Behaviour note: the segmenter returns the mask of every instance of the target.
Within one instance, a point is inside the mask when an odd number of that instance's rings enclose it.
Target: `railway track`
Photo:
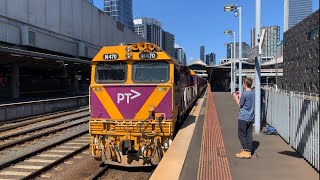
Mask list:
[[[5,132],[7,132],[13,129],[22,128],[26,127],[30,125],[35,125],[38,123],[44,122],[47,121],[51,121],[59,118],[77,113],[86,112],[88,111],[88,107],[84,107],[76,110],[59,112],[57,113],[46,115],[42,115],[38,117],[34,117],[19,119],[14,121],[2,122],[0,124],[0,132],[1,134]]]
[[[149,167],[151,166],[145,167],[119,167],[110,165],[106,165],[102,163],[100,166],[102,166],[98,171],[89,178],[90,180],[109,179],[118,179],[137,180],[146,180],[150,179],[151,176],[155,168],[156,167]]]
[[[8,162],[0,164],[0,179],[33,179],[57,165],[89,148],[89,139],[88,130],[84,130],[72,136],[67,137],[60,141],[43,147],[39,149],[29,153],[20,156],[15,158]]]
[[[107,175],[111,170],[110,166],[102,164],[103,167],[99,169],[99,171],[91,177],[90,176],[90,180],[97,180],[104,175]]]
[[[0,161],[0,179],[34,179],[66,161],[85,151],[89,148],[88,121],[88,117],[87,108],[81,110],[52,115],[35,119],[29,120],[29,122],[20,122],[8,125],[7,127],[0,126],[0,158],[4,157],[10,154],[11,158]],[[109,166],[104,166],[95,174],[89,179],[109,179],[109,172],[112,177],[131,177],[130,169],[120,169]],[[135,167],[132,175],[133,179],[137,179],[141,180],[146,179],[151,176],[152,172],[138,172]],[[70,136],[69,135],[58,141],[56,137],[64,136],[63,134],[69,131],[69,129],[77,133]],[[41,144],[36,148],[31,148],[36,143]],[[12,151],[19,151],[22,150],[21,153],[12,153]],[[25,148],[30,150],[25,152]],[[55,138],[55,141],[50,141]]]
[[[0,150],[3,150],[23,143],[37,139],[41,138],[41,137],[49,135],[75,126],[83,124],[88,122],[88,113],[84,112],[83,112],[76,115],[73,115],[68,118],[43,124],[40,125],[29,129],[23,129],[19,131],[5,134],[5,135],[0,136],[0,141],[2,141],[0,144]]]

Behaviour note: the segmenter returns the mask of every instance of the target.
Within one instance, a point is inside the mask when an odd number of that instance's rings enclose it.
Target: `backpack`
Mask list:
[[[265,132],[264,133],[264,134],[269,135],[278,135],[277,131],[274,127],[270,126],[268,126]]]

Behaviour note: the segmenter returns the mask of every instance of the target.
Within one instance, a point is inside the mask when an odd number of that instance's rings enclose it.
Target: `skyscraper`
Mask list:
[[[264,40],[262,46],[262,51],[263,57],[272,57],[276,56],[277,50],[277,45],[280,41],[280,26],[269,26],[267,27],[262,27],[261,30],[262,32],[262,29],[265,29],[265,35]],[[251,47],[254,47],[255,45],[255,28],[252,28],[251,31]]]
[[[162,26],[161,22],[153,18],[142,17],[140,18],[134,19],[134,31],[139,35],[151,42],[162,48]]]
[[[205,46],[200,46],[200,58],[204,63],[205,57]]]
[[[250,47],[246,42],[242,42],[242,57],[245,58],[247,57],[247,53],[250,49]],[[229,43],[227,46],[227,58],[231,58],[231,51],[233,52],[233,48],[231,49],[231,44],[232,44],[234,43]],[[236,42],[236,58],[239,58],[239,42]]]
[[[170,56],[175,57],[175,51],[174,47],[175,41],[175,36],[172,34],[166,31],[162,31],[162,46],[163,50],[165,50]]]
[[[186,55],[184,51],[183,47],[182,47],[177,44],[174,45],[175,49],[175,57],[181,64],[185,65],[187,64],[186,59]]]
[[[288,30],[287,29],[292,27],[308,16],[312,13],[312,0],[284,0],[284,31]]]
[[[132,4],[132,0],[104,0],[104,10],[107,14],[111,16],[133,31],[134,29],[133,21]]]
[[[210,66],[211,66],[215,65],[216,57],[215,53],[212,52],[212,53],[206,55],[206,64]]]

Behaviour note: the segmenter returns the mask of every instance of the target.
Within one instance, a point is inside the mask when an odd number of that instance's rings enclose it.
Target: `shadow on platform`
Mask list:
[[[277,152],[280,154],[289,156],[299,158],[303,158],[301,155],[296,152],[292,151],[280,151],[282,152]]]
[[[183,129],[194,123],[195,123],[196,117],[194,116],[189,115],[185,122],[184,121],[183,125],[181,125],[180,129]]]
[[[253,141],[252,146],[252,154],[254,154],[256,150],[257,150],[260,145],[260,142],[258,141]]]

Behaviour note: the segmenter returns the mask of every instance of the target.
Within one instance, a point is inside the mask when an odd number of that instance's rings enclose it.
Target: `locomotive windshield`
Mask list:
[[[139,61],[141,62],[137,62],[133,63],[132,68],[132,79],[134,82],[151,83],[166,83],[169,79],[169,63],[165,61]]]
[[[96,74],[95,78],[98,83],[113,82],[123,82],[126,80],[127,68],[127,64],[122,62],[105,62],[101,63],[98,63],[96,66]]]

